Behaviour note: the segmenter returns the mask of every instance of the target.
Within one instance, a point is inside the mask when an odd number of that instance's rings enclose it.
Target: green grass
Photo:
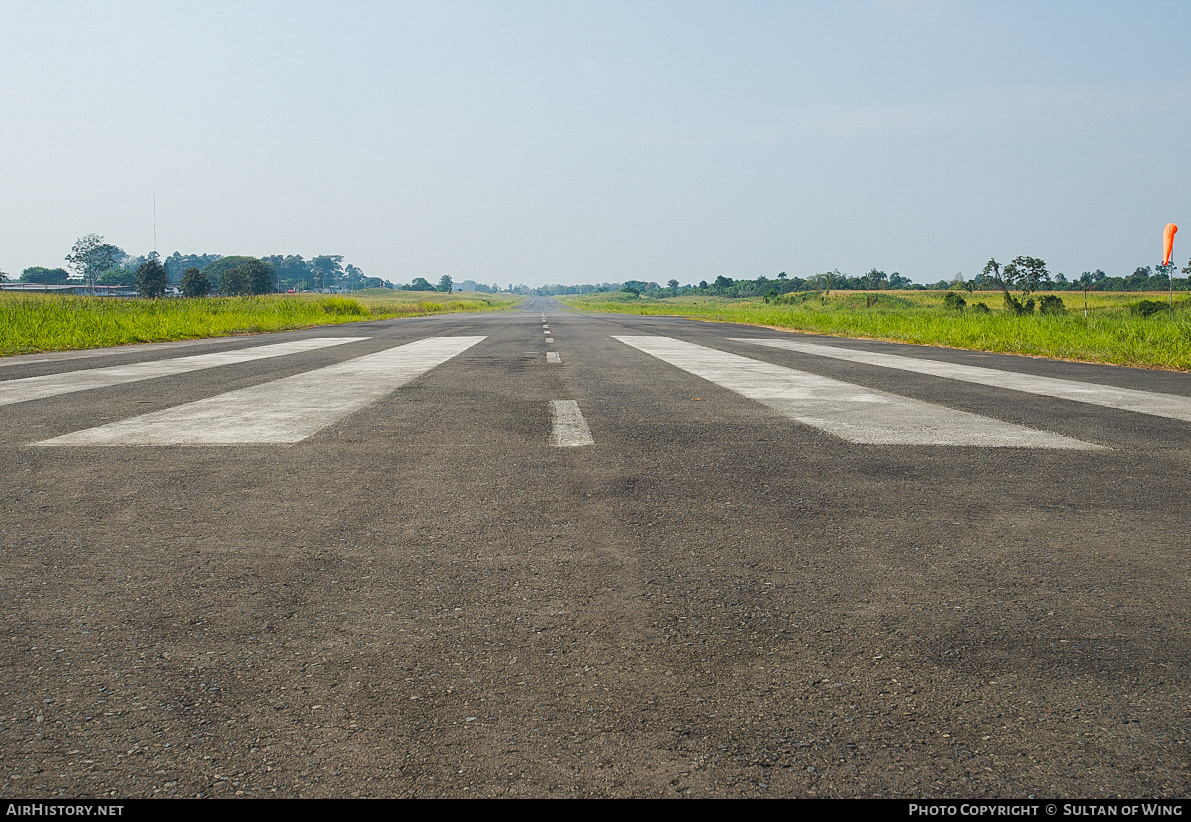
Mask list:
[[[1082,292],[1058,292],[1069,312],[1061,316],[1030,315],[1018,317],[1004,310],[1001,292],[962,293],[970,306],[960,313],[943,307],[943,291],[834,292],[825,298],[811,293],[792,306],[767,304],[760,299],[731,299],[701,296],[658,299],[636,298],[620,293],[559,297],[562,302],[577,310],[652,315],[680,315],[702,320],[748,324],[843,337],[870,338],[921,344],[1175,370],[1191,370],[1191,300],[1185,295],[1176,296],[1174,312],[1162,311],[1143,318],[1134,309],[1142,299],[1166,301],[1166,295],[1157,293],[1089,293],[1089,317],[1084,320]],[[979,314],[969,307],[976,302],[984,302],[992,311]]]
[[[458,312],[500,311],[517,305],[525,298],[511,295],[440,294],[436,292],[396,292],[382,288],[353,293],[350,297],[318,295],[270,295],[257,297],[150,300],[12,293],[0,294],[0,355],[113,346],[125,344],[268,332],[330,324]]]

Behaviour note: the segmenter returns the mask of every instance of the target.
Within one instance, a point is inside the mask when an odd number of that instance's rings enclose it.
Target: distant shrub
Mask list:
[[[1151,300],[1143,300],[1130,306],[1131,313],[1137,314],[1143,317],[1148,317],[1160,311],[1164,311],[1168,309],[1168,305],[1164,302]]]
[[[1004,296],[1005,309],[1018,316],[1026,314],[1033,314],[1035,307],[1035,302],[1034,298],[1027,299],[1024,303],[1005,291]]]
[[[944,296],[943,301],[944,307],[948,309],[962,311],[966,304],[964,298],[954,291],[948,291]]]
[[[971,307],[973,312],[978,313],[987,314],[991,312],[987,305],[983,302],[978,302]]]
[[[816,292],[791,292],[786,294],[774,297],[771,304],[778,305],[800,305],[815,297]]]
[[[361,316],[369,313],[357,300],[341,297],[328,297],[317,300],[317,304],[324,313],[336,316]]]
[[[1057,295],[1048,294],[1041,297],[1039,303],[1039,310],[1042,315],[1062,315],[1067,313],[1063,300]]]

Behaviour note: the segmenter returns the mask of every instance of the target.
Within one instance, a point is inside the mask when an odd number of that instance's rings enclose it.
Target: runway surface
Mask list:
[[[11,796],[733,796],[1066,797],[1186,795],[1191,784],[1188,616],[1191,375],[806,335],[674,318],[579,314],[538,298],[513,312],[386,321],[228,339],[7,359],[0,370],[0,791]]]

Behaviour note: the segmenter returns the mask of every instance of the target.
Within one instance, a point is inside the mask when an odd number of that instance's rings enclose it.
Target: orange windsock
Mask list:
[[[1175,224],[1171,223],[1166,225],[1163,234],[1163,261],[1162,265],[1169,265],[1172,257],[1174,236],[1178,229]]]

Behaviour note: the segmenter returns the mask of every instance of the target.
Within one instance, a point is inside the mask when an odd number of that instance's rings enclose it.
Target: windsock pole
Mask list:
[[[1174,267],[1172,263],[1173,245],[1174,237],[1178,230],[1177,225],[1170,223],[1165,226],[1163,234],[1163,262],[1162,266],[1166,269],[1169,276],[1169,309],[1173,314],[1173,277]]]

